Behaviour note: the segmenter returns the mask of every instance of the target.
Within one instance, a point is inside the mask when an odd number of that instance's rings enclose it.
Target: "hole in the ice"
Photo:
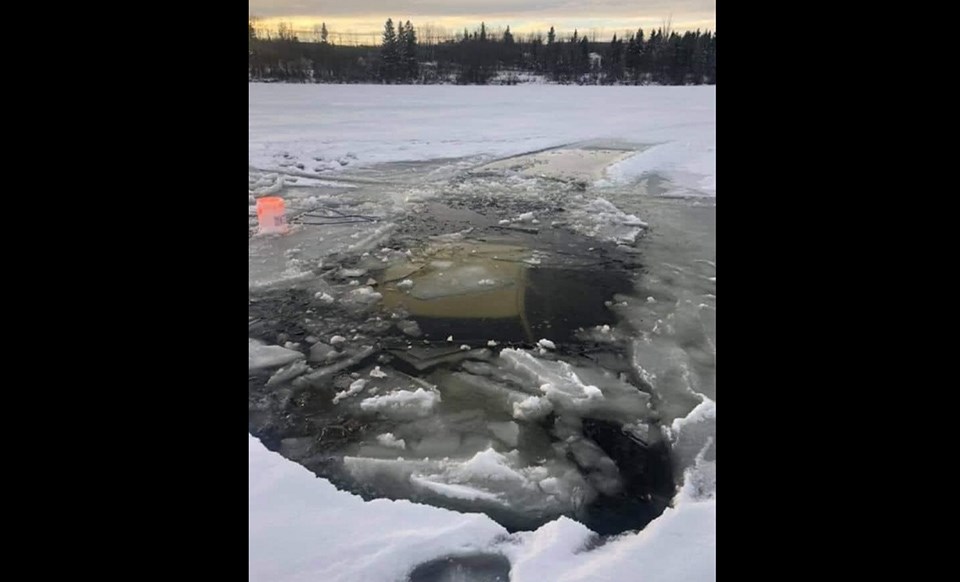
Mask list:
[[[366,259],[334,267],[311,287],[258,294],[250,303],[250,337],[304,354],[300,360],[250,372],[250,431],[268,446],[342,488],[370,499],[381,497],[409,500],[464,512],[483,512],[511,531],[534,529],[562,515],[577,519],[601,535],[642,528],[664,510],[674,489],[666,448],[649,407],[649,396],[640,391],[623,343],[609,330],[617,321],[610,300],[633,289],[627,259],[593,240],[559,235],[546,242],[520,234],[512,238],[454,236],[427,242],[408,254],[409,244],[388,244]],[[422,570],[422,576],[470,572],[468,565],[446,561]],[[461,224],[443,227],[447,234]]]
[[[510,563],[504,556],[497,554],[479,554],[481,555],[454,556],[437,559],[421,564],[414,569],[408,578],[409,582],[509,582]]]
[[[629,292],[633,285],[624,269],[594,268],[590,265],[543,265],[537,253],[521,246],[463,240],[428,246],[421,257],[393,265],[382,273],[380,289],[386,309],[405,311],[418,324],[417,336],[429,340],[441,340],[451,336],[457,341],[481,346],[491,341],[533,344],[543,337],[555,342],[571,342],[580,329],[614,323],[616,317],[602,299]]]

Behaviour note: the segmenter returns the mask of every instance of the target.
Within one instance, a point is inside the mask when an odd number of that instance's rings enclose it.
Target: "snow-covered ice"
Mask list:
[[[251,435],[249,449],[249,578],[251,582],[301,582],[321,580],[329,582],[381,582],[401,579],[418,564],[442,555],[473,552],[488,548],[498,537],[506,535],[504,528],[483,515],[468,515],[403,501],[378,500],[366,502],[354,495],[340,491],[327,481],[318,479],[305,468],[267,450]]]
[[[398,161],[432,160],[451,156],[482,156],[501,158],[574,143],[605,138],[648,144],[653,146],[612,166],[608,172],[616,182],[630,181],[647,174],[663,174],[686,192],[712,197],[716,190],[716,87],[568,87],[548,85],[533,85],[506,87],[396,86],[249,84],[249,156],[251,166],[275,173],[288,172],[298,161],[311,162],[317,157],[329,160],[354,156],[349,165],[321,166],[313,178],[328,178],[355,166]]]
[[[511,534],[485,515],[462,513],[404,501],[380,499],[367,502],[312,475],[307,469],[271,452],[253,437],[249,438],[249,579],[253,582],[304,582],[314,580],[353,582],[379,582],[404,579],[417,565],[440,557],[498,553],[510,559],[512,582],[577,581],[709,582],[716,579],[716,492],[699,494],[686,489],[677,495],[676,504],[638,534],[626,534],[595,549],[585,551],[596,536],[588,528],[563,516],[533,531]],[[446,496],[484,498],[496,503],[494,495],[468,487],[435,481],[419,475],[411,483]],[[489,472],[507,482],[516,477],[492,455],[481,456],[471,469]]]

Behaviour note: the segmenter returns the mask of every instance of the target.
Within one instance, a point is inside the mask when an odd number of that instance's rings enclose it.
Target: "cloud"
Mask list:
[[[670,17],[673,30],[716,29],[716,0],[406,0],[400,3],[383,0],[352,0],[348,2],[329,0],[249,0],[249,14],[261,19],[260,28],[275,30],[280,21],[290,23],[298,34],[308,36],[315,25],[325,21],[333,39],[343,42],[376,43],[386,18],[410,20],[418,27],[429,25],[435,32],[444,31],[475,30],[483,20],[493,32],[509,25],[515,33],[543,32],[554,25],[559,33],[570,33],[575,29],[590,31],[597,38],[607,37],[613,32],[624,33],[641,27],[647,30],[658,27]]]
[[[691,15],[715,14],[717,0],[408,0],[401,2],[382,0],[353,0],[346,2],[339,0],[249,0],[249,13],[264,18],[288,17],[343,18],[373,17],[382,18],[467,17],[495,20],[508,20],[512,17],[527,20],[534,19],[569,18],[579,16],[590,18],[624,18],[651,17],[666,18],[672,14],[674,20],[682,20]]]

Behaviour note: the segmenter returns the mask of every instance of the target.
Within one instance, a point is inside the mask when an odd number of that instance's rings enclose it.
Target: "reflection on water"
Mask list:
[[[402,309],[418,323],[426,339],[441,339],[452,336],[458,341],[483,344],[488,341],[535,343],[543,337],[556,342],[571,342],[581,328],[613,323],[614,315],[604,302],[606,298],[629,291],[631,283],[627,272],[621,269],[593,269],[579,265],[542,264],[536,253],[518,245],[496,244],[467,240],[462,242],[432,245],[410,261],[392,266],[385,270],[380,280],[384,307],[389,310]]]

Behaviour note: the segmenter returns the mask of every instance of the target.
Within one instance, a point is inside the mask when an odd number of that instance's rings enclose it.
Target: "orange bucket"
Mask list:
[[[256,205],[259,228],[259,232],[263,234],[276,233],[285,233],[288,229],[285,213],[285,203],[282,197],[271,196],[259,198]]]

